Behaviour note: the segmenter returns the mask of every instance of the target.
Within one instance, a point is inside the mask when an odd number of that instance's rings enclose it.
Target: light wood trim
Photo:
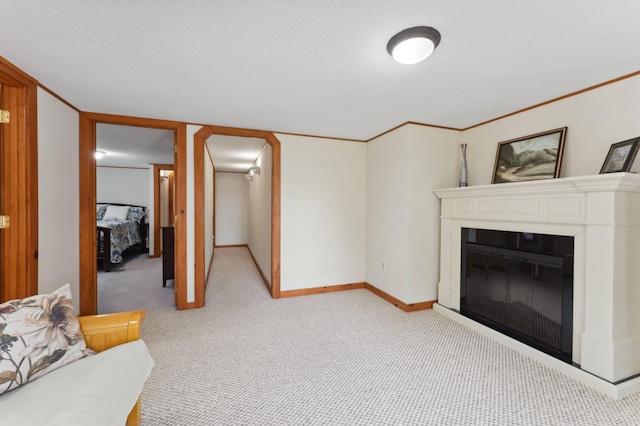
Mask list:
[[[87,118],[97,123],[148,128],[170,130],[176,130],[179,126],[184,125],[184,123],[175,121],[127,116],[106,114],[91,112],[83,112]]]
[[[248,249],[248,245],[246,244],[233,244],[231,245],[218,245],[214,247],[217,248],[223,249],[227,248],[234,248],[247,247]]]
[[[37,129],[37,81],[0,56],[0,67],[1,101],[4,108],[12,111],[11,123],[1,125],[3,145],[0,155],[1,181],[2,187],[0,204],[2,209],[2,214],[10,216],[11,222],[10,228],[2,230],[2,299],[7,300],[38,294],[38,192]]]
[[[176,244],[175,250],[176,262],[175,275],[176,303],[179,309],[186,309],[186,167],[186,124],[173,121],[161,120],[82,112],[80,117],[79,165],[80,217],[80,311],[82,315],[91,315],[97,313],[97,277],[95,231],[95,215],[96,193],[95,160],[93,155],[96,145],[96,124],[99,123],[171,130],[176,131],[176,144],[177,148],[175,168],[177,197],[176,206],[178,221],[175,225],[175,232]]]
[[[78,317],[80,325],[87,347],[97,352],[100,352],[120,344],[131,342],[139,339],[141,324],[145,316],[145,310],[102,315],[88,316],[82,316]],[[128,416],[126,424],[130,426],[139,425],[141,418],[141,398],[140,396]]]
[[[176,291],[176,302],[178,310],[189,309],[187,302],[187,191],[186,165],[187,149],[186,143],[187,135],[187,124],[180,124],[176,130],[176,136],[175,175],[175,188],[176,216],[177,220],[174,224],[175,240],[175,272],[174,283]]]
[[[96,169],[94,153],[96,145],[96,123],[88,118],[85,114],[81,113],[79,121],[80,130],[79,153],[80,230],[80,297],[80,315],[92,315],[97,313],[97,264],[96,259],[97,255],[95,226],[96,226],[95,212],[96,196]]]
[[[640,70],[608,81],[585,88],[550,100],[503,115],[477,124],[461,129],[464,131],[471,129],[518,114],[562,100],[593,90],[633,77],[640,75]]]
[[[283,291],[279,294],[281,298],[303,296],[333,292],[352,290],[359,289],[364,289],[366,283],[360,282],[361,283],[356,283],[336,285],[327,286],[310,288],[304,289]]]
[[[205,126],[194,135],[193,159],[194,165],[194,235],[194,271],[195,303],[196,307],[204,307],[205,290],[206,286],[205,255],[206,248],[205,235],[205,181],[204,172],[205,146],[209,131]]]
[[[38,83],[39,87],[50,94],[50,95],[54,97],[58,100],[77,112],[80,113],[81,111],[69,102],[47,87],[40,83]]]
[[[379,289],[368,283],[365,283],[365,288],[366,288],[373,293],[392,304],[406,312],[411,312],[423,310],[432,309],[433,305],[437,300],[422,302],[417,303],[407,304]]]
[[[273,298],[280,298],[280,274],[281,222],[280,209],[281,197],[281,159],[280,142],[272,132],[216,126],[205,126],[194,136],[194,163],[202,163],[204,152],[203,146],[211,135],[217,134],[222,135],[242,137],[261,138],[266,140],[272,148],[272,167],[271,208],[271,284],[267,286]],[[204,209],[195,208],[195,215],[196,219],[195,228],[196,235],[204,233]],[[196,200],[204,198],[204,184],[197,176],[195,180],[194,195]],[[203,259],[204,247],[203,242],[195,246],[196,259]],[[198,294],[198,287],[202,286],[203,298],[205,284],[201,281],[195,281],[196,294]],[[204,273],[197,275],[203,277]],[[197,174],[201,172],[194,170]],[[200,144],[201,148],[196,149]],[[263,279],[268,282],[265,278],[263,274]],[[202,269],[204,270],[204,263]]]
[[[410,124],[420,126],[440,129],[460,131],[464,129],[462,129],[444,126],[435,125],[416,122],[408,121],[403,123],[381,133],[365,141],[366,142],[370,142],[393,131]]]
[[[271,293],[273,298],[280,298],[280,289],[281,231],[281,145],[279,140],[272,134],[268,134],[266,137],[267,142],[272,146],[272,178],[271,201]]]

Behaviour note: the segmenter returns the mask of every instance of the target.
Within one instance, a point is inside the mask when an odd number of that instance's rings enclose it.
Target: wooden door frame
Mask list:
[[[156,258],[161,256],[161,248],[160,223],[161,219],[160,208],[160,174],[161,170],[175,170],[174,165],[162,164],[154,164],[154,212],[153,210],[154,218],[154,229],[152,230],[154,238],[153,256],[148,256],[151,257]],[[170,208],[169,213],[170,215],[171,210]],[[169,197],[171,197],[170,193]]]
[[[217,126],[205,126],[194,135],[194,189],[195,245],[194,249],[195,261],[195,273],[194,277],[195,295],[195,302],[198,307],[204,306],[205,280],[205,267],[204,214],[205,210],[204,201],[204,148],[207,138],[215,134],[230,136],[257,138],[265,139],[272,149],[271,222],[271,282],[270,291],[272,298],[280,298],[280,275],[281,219],[280,215],[281,203],[281,157],[280,153],[281,147],[280,142],[272,132]]]
[[[1,176],[2,188],[0,204],[3,215],[10,216],[10,227],[2,231],[2,298],[8,300],[30,296],[38,293],[38,187],[37,134],[37,82],[0,56],[0,82],[2,86],[2,103],[8,111],[12,111],[10,124],[2,124],[3,140],[3,151],[1,157]]]
[[[97,277],[95,215],[96,193],[96,165],[94,154],[96,147],[96,127],[97,123],[171,130],[176,131],[175,146],[176,204],[177,220],[175,224],[175,284],[178,309],[187,309],[186,217],[187,213],[186,198],[186,124],[179,122],[95,113],[80,112],[79,156],[80,214],[80,315],[97,314]]]

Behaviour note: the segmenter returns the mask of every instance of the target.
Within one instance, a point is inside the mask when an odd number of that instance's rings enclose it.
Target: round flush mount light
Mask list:
[[[441,38],[440,33],[433,27],[419,26],[404,30],[393,36],[389,41],[387,45],[387,50],[392,57],[398,62],[404,64],[414,64],[422,61],[429,57],[440,42]]]
[[[94,153],[94,158],[97,160],[102,158],[106,153],[105,151],[96,150]]]

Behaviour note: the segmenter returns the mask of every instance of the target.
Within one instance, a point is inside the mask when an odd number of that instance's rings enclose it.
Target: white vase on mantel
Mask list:
[[[459,187],[464,187],[468,186],[468,174],[466,156],[467,143],[462,143],[464,144],[460,144],[461,152],[461,160],[459,180]]]

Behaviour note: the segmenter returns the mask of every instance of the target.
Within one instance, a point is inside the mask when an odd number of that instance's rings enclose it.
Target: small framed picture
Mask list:
[[[560,170],[567,128],[565,127],[499,143],[496,155],[492,183],[500,183],[524,181],[557,178]]]
[[[619,172],[629,172],[638,150],[640,142],[640,137],[635,138],[612,144],[599,174]]]

